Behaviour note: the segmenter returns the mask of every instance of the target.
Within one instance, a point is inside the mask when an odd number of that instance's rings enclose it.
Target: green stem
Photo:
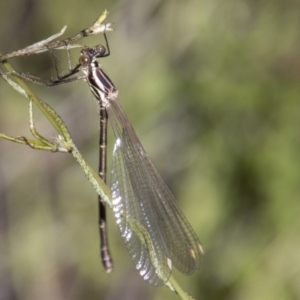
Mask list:
[[[29,98],[36,104],[39,109],[45,116],[49,121],[51,124],[59,134],[63,134],[59,125],[55,119],[53,118],[49,112],[45,103],[38,99],[29,87],[22,79],[17,76],[14,76],[14,82],[22,88],[24,92],[20,92],[24,95],[28,98]],[[2,63],[8,72],[12,72],[14,70],[13,69],[10,64],[6,61],[4,62],[2,62]],[[17,89],[14,85],[13,88]],[[7,75],[8,79],[6,80],[9,80],[9,78]],[[10,82],[9,83],[12,85]]]

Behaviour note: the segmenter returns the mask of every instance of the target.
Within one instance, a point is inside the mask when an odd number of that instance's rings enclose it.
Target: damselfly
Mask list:
[[[44,82],[35,77],[24,74],[18,74],[26,79],[49,86],[61,84],[81,79],[86,80],[100,107],[100,118],[102,126],[102,131],[105,137],[99,147],[104,150],[106,142],[106,121],[108,117],[116,139],[112,155],[111,184],[113,210],[122,236],[134,263],[141,276],[149,283],[157,286],[165,284],[168,280],[174,266],[181,272],[188,275],[200,268],[203,253],[203,249],[196,234],[176,203],[175,199],[162,179],[148,155],[145,151],[118,100],[118,91],[110,79],[104,72],[96,60],[110,54],[106,36],[104,32],[107,50],[102,44],[92,48],[87,47],[81,50],[79,64],[66,75],[55,81]],[[99,172],[105,180],[106,160],[106,155],[103,151],[102,159],[104,167]],[[84,76],[72,77],[79,71],[83,72]]]

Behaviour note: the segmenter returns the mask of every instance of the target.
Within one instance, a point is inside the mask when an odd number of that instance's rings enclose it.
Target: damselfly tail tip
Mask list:
[[[101,251],[101,258],[102,264],[106,273],[110,273],[113,269],[113,261],[108,248],[108,245],[104,246],[102,246]]]
[[[111,273],[113,269],[113,263],[111,259],[110,260],[106,260],[105,263],[103,260],[103,265],[106,273]]]

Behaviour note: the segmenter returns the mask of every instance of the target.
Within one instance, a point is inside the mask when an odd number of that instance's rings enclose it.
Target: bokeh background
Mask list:
[[[89,26],[106,7],[111,12],[107,22],[112,22],[115,31],[108,34],[111,48],[111,56],[100,61],[120,92],[120,100],[141,140],[202,242],[206,253],[202,269],[188,277],[174,272],[182,287],[197,299],[217,300],[228,299],[261,299],[265,300],[300,299],[300,1],[206,0],[173,1],[163,0],[121,0],[117,1],[51,0],[12,0],[0,2],[0,52],[5,53],[22,48],[58,32],[65,25],[69,25],[65,37],[72,35]],[[113,273],[106,275],[100,263],[96,195],[71,155],[38,151],[0,139],[0,300],[121,299],[180,299],[166,288],[151,287],[141,279],[135,270],[115,223],[113,214],[109,212],[109,238],[115,264]],[[38,96],[52,106],[63,117],[78,147],[89,161],[97,167],[98,116],[95,102],[85,83],[78,82],[52,89],[30,84]],[[17,136],[22,135],[29,137],[27,100],[0,79],[0,132]],[[17,70],[45,76],[51,73],[51,64],[48,55],[39,55],[10,61]],[[54,131],[40,113],[36,112],[35,119],[40,132],[49,137],[54,136]],[[89,45],[105,42],[100,35],[82,42]],[[66,67],[66,61],[62,60],[61,68]]]

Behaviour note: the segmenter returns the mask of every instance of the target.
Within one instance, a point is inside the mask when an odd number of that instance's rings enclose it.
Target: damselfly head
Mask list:
[[[93,50],[88,48],[82,50],[79,58],[79,62],[81,66],[86,67],[91,64],[92,60],[93,60],[93,56],[89,53],[89,50]]]
[[[90,64],[97,58],[105,56],[106,52],[106,48],[103,45],[99,44],[100,45],[97,45],[93,48],[85,48],[81,50],[81,54],[79,59],[79,63],[84,67],[89,65]]]
[[[100,45],[97,45],[94,47],[95,57],[100,58],[98,57],[103,57],[106,53],[106,49],[103,45],[99,44]]]

